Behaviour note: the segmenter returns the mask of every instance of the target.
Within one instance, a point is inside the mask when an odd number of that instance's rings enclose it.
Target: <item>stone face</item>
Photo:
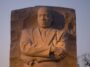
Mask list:
[[[59,47],[63,49],[65,48],[65,58],[62,60],[58,60],[61,62],[57,62],[57,66],[53,66],[56,67],[75,67],[77,66],[76,47],[76,25],[75,10],[70,8],[56,7],[44,6],[46,8],[50,9],[50,15],[51,13],[53,20],[52,18],[53,22],[52,20],[53,23],[51,27],[51,29],[57,30],[59,32],[57,32],[59,36],[63,30],[64,35],[63,38],[62,37],[62,36],[59,38],[66,39],[65,40],[64,42],[65,46],[66,47]],[[20,47],[20,45],[22,30],[27,29],[27,30],[30,29],[36,29],[37,26],[38,28],[37,19],[38,21],[37,17],[38,9],[43,6],[35,6],[37,7],[31,7],[17,10],[13,10],[11,13],[11,39],[10,54],[10,67],[23,67],[24,62],[21,58],[22,53]],[[60,44],[62,44],[63,41],[61,39],[59,43]],[[49,34],[50,36],[53,32],[51,31],[50,30],[51,34]],[[35,67],[39,66],[37,67],[41,67],[40,65],[38,66],[39,65],[35,66]],[[49,21],[51,20],[47,20],[47,19],[46,17],[46,21]],[[32,34],[35,36],[34,34],[37,34],[35,33]],[[43,13],[42,11],[39,13]],[[43,10],[45,11],[44,8]],[[30,33],[32,33],[31,31]],[[59,37],[58,35],[58,39]],[[40,39],[39,37],[38,39]],[[45,42],[44,44],[46,44]],[[58,52],[60,52],[59,50]],[[46,53],[47,55],[47,52]],[[62,52],[61,53],[62,55]]]

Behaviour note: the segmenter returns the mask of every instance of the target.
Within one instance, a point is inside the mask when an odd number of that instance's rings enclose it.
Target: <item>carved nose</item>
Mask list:
[[[48,20],[44,17],[41,19],[44,21]]]

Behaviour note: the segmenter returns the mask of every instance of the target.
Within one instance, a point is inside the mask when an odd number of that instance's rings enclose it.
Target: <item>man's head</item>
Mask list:
[[[50,27],[52,23],[52,17],[50,13],[50,10],[48,8],[44,7],[40,7],[38,10],[37,15],[37,19],[39,27],[44,28]]]

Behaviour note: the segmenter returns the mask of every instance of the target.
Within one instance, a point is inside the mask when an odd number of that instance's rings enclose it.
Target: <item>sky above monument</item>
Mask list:
[[[11,24],[10,25],[11,18],[11,10],[21,9],[24,8],[36,6],[42,5],[47,6],[53,6],[64,7],[71,8],[75,9],[76,13],[76,21],[77,37],[77,55],[79,56],[85,53],[90,53],[90,44],[89,46],[90,42],[90,18],[89,20],[90,16],[90,0],[0,0],[0,67],[9,67],[9,63],[10,49],[10,39],[11,39],[10,34],[11,26],[10,28]]]

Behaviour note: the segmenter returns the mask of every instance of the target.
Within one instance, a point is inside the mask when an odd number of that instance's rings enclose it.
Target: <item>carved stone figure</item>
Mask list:
[[[63,38],[64,32],[63,30],[60,31],[50,28],[51,25],[53,20],[52,17],[47,8],[43,7],[42,7],[38,9],[37,16],[38,27],[35,29],[25,30],[23,31],[21,36],[20,45],[21,51],[23,55],[21,56],[22,58],[28,66],[32,66],[35,65],[37,67],[38,67],[37,65],[44,65],[45,67],[49,67],[50,63],[53,64],[50,66],[55,67],[59,67],[55,64],[56,62],[56,60],[60,60],[60,59],[64,58],[65,49],[64,36]],[[49,66],[48,64],[49,61]],[[39,66],[41,67],[43,66]]]
[[[53,11],[55,9],[50,10],[48,7],[42,6],[37,8],[36,17],[36,22],[32,23],[33,22],[29,22],[35,25],[30,27],[31,28],[26,28],[22,29],[19,39],[19,45],[18,45],[20,49],[20,54],[19,58],[21,62],[22,60],[22,66],[25,67],[51,67],[49,66],[54,67],[77,67],[76,52],[76,38],[75,19],[74,15],[70,15],[69,17],[68,13],[63,13],[63,10],[61,13],[64,15],[62,16],[61,14],[60,18],[58,14],[59,13],[57,13]],[[20,22],[27,20],[24,17],[25,16],[21,16],[23,17],[23,20],[21,19],[22,21]],[[63,22],[58,20],[60,19],[64,21]],[[56,22],[56,21],[60,21],[58,22],[60,23]],[[56,16],[57,16],[59,17],[55,17]]]

